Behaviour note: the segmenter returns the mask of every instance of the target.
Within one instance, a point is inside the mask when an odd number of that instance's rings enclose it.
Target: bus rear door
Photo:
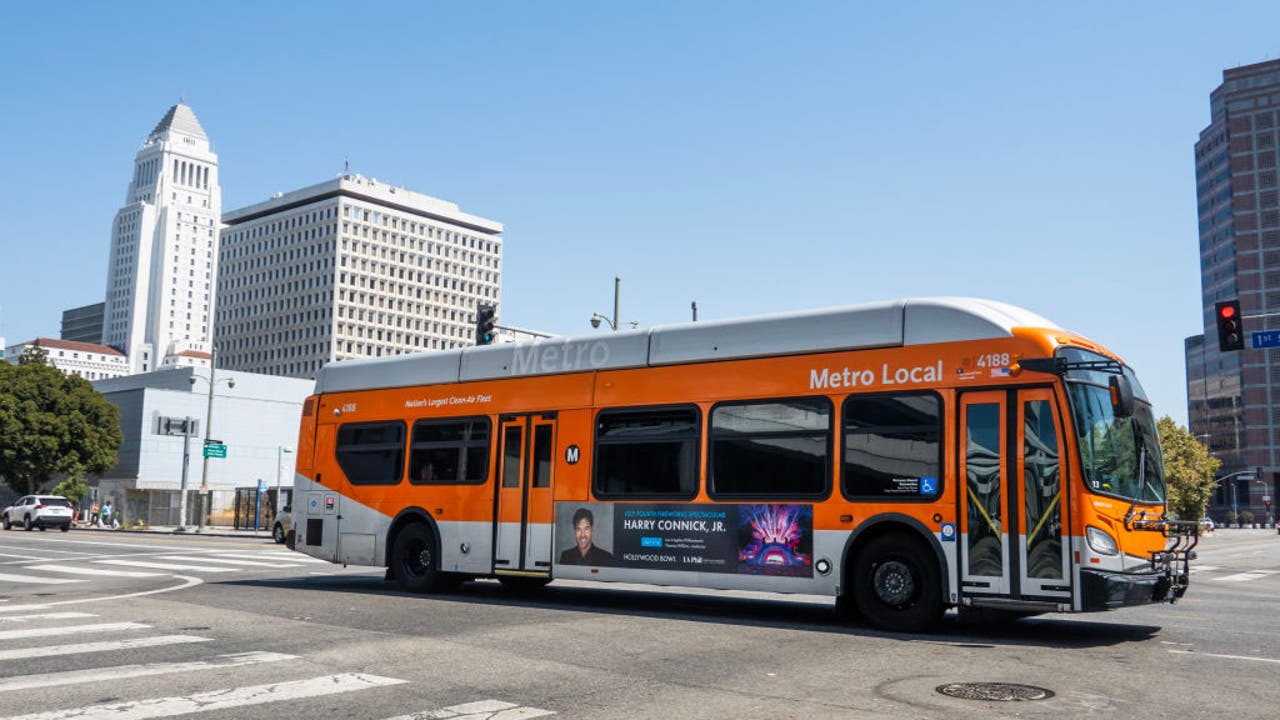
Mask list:
[[[550,573],[554,512],[552,494],[553,469],[552,454],[555,438],[556,418],[554,414],[503,415],[498,429],[501,443],[494,544],[494,568],[497,573],[546,576]]]
[[[1062,423],[1053,392],[1048,388],[967,392],[961,396],[959,478],[963,479],[960,504],[962,521],[961,564],[963,593],[975,600],[983,598],[1064,604],[1071,603],[1071,569],[1066,517],[1065,478],[1060,442]]]

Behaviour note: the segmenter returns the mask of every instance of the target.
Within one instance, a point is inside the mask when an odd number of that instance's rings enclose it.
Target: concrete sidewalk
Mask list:
[[[129,528],[121,527],[117,529],[87,525],[75,525],[72,530],[114,533],[137,533],[221,537],[255,538],[274,542],[269,529],[251,530],[236,530],[232,527],[222,526],[206,526],[198,530],[195,526],[188,526],[185,532],[179,533],[175,526],[150,526],[143,528]]]

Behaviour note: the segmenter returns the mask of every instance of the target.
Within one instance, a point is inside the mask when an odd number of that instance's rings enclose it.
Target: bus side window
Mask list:
[[[353,485],[395,485],[400,483],[403,473],[405,425],[402,421],[344,424],[338,430],[335,451],[336,458],[349,483]]]
[[[485,417],[453,418],[445,420],[420,420],[414,423],[410,459],[410,483],[415,484],[481,484],[487,480],[490,433],[490,420]]]
[[[710,425],[709,492],[713,497],[821,498],[829,493],[833,427],[832,402],[823,396],[785,400],[723,403],[712,408]]]
[[[594,461],[594,493],[601,497],[633,497],[689,499],[697,494],[698,448],[700,444],[699,412],[695,406],[640,410],[604,410],[597,416]]]
[[[846,497],[879,501],[886,499],[933,499],[941,493],[941,432],[942,418],[940,397],[933,393],[908,393],[889,395],[857,395],[846,398],[842,413],[844,432],[842,491]]]

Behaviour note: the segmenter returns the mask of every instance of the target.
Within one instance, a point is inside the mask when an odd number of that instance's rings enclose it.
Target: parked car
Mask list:
[[[273,527],[273,538],[277,544],[285,544],[294,531],[294,521],[291,514],[291,505],[286,505],[276,517]]]
[[[38,528],[42,531],[50,527],[56,527],[64,532],[70,529],[73,518],[72,504],[66,497],[49,495],[29,495],[21,498],[13,505],[5,509],[0,519],[4,529],[8,530],[15,525],[20,525],[27,531]]]

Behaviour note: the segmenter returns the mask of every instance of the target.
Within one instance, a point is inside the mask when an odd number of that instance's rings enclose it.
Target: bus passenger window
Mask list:
[[[844,438],[842,488],[846,497],[874,500],[936,498],[941,491],[941,401],[937,395],[930,393],[852,396],[845,401],[843,412]]]
[[[349,483],[353,485],[394,485],[400,483],[403,471],[405,427],[403,422],[392,422],[347,424],[338,427],[335,451],[336,458]]]
[[[696,495],[699,435],[699,418],[696,408],[666,408],[637,411],[602,411],[597,419],[594,470],[594,493],[602,497],[634,497],[688,499]]]
[[[828,492],[832,441],[832,409],[830,401],[823,397],[768,402],[721,404],[713,408],[711,415],[710,493],[714,496],[767,496],[771,498],[811,498],[823,496]]]
[[[415,484],[481,484],[487,480],[490,424],[487,417],[441,420],[420,420],[414,423],[410,459],[410,483]]]

